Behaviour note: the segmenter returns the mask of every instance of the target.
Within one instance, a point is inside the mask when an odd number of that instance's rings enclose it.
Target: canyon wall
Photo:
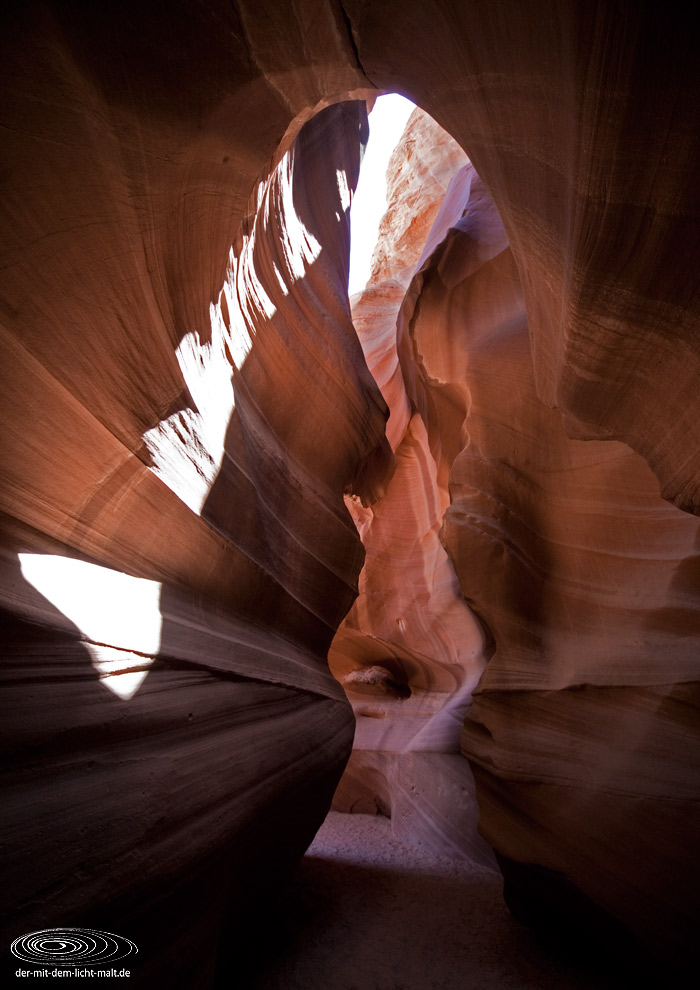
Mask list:
[[[6,401],[12,413],[3,442],[3,603],[6,769],[12,773],[5,795],[3,926],[9,941],[34,929],[81,925],[126,935],[139,945],[137,976],[143,987],[166,977],[179,987],[210,984],[221,932],[234,925],[237,954],[246,951],[241,925],[293,867],[324,817],[352,744],[355,720],[325,661],[329,641],[355,594],[364,551],[342,498],[345,490],[366,501],[376,496],[394,465],[384,432],[387,409],[366,367],[350,318],[347,296],[349,207],[367,126],[365,103],[355,101],[328,107],[310,121],[260,189],[231,248],[223,287],[200,328],[186,333],[172,355],[180,370],[180,406],[149,428],[132,450],[101,422],[87,395],[80,402],[62,377],[75,373],[72,349],[46,366],[10,335],[13,361],[4,365]],[[85,385],[98,397],[114,386],[112,368],[95,364]],[[152,394],[161,386],[157,365],[141,367],[134,339],[131,363],[122,363],[123,377],[152,374]],[[109,321],[79,327],[110,341]]]
[[[367,551],[358,599],[340,628],[328,657],[359,718],[353,753],[334,802],[341,809],[390,813],[397,834],[422,845],[484,861],[474,835],[476,824],[497,852],[511,907],[526,919],[569,934],[581,927],[642,934],[646,945],[687,952],[696,915],[698,748],[693,744],[700,623],[697,562],[698,521],[661,499],[658,482],[643,459],[619,442],[567,438],[560,413],[545,406],[536,394],[522,283],[497,209],[472,164],[463,165],[448,135],[416,110],[389,165],[389,203],[370,283],[353,305],[353,317],[367,360],[392,409],[387,431],[396,450],[397,470],[383,499],[369,508],[350,505]],[[426,188],[439,158],[451,184],[418,201],[404,175],[410,158],[412,183]],[[468,773],[453,743],[466,712],[460,747],[476,774],[479,815]],[[673,907],[673,924],[658,930],[658,899]],[[460,583],[459,599],[448,591],[455,571]],[[441,559],[438,533],[450,559]],[[592,903],[607,913],[596,918]]]
[[[483,631],[465,603],[453,568],[438,536],[449,497],[440,451],[431,446],[426,423],[407,395],[397,349],[397,316],[412,276],[444,200],[451,178],[468,160],[460,147],[425,112],[415,109],[394,152],[387,171],[387,211],[382,219],[367,288],[352,299],[352,317],[369,366],[390,409],[386,432],[396,456],[396,470],[383,497],[373,505],[363,507],[357,498],[347,501],[366,550],[358,598],[339,629],[328,656],[331,669],[344,686],[358,720],[352,756],[333,801],[337,810],[388,813],[395,835],[441,854],[471,858],[477,864],[491,863],[490,851],[476,833],[478,813],[471,771],[459,751],[464,715],[485,664]],[[462,201],[451,199],[461,212]]]
[[[394,467],[383,434],[386,409],[353,334],[345,295],[347,206],[357,166],[362,114],[357,106],[290,151],[303,123],[341,99],[397,89],[421,106],[465,148],[501,217],[472,173],[466,218],[449,222],[411,284],[399,318],[399,352],[406,396],[388,434],[401,473],[425,500],[421,523],[445,575],[434,528],[452,490],[442,538],[478,626],[459,602],[451,575],[434,583],[468,627],[447,671],[425,664],[435,633],[415,620],[418,650],[372,675],[402,698],[405,673],[448,696],[483,673],[460,743],[475,770],[483,833],[501,856],[514,909],[549,920],[580,895],[672,960],[688,952],[697,921],[697,854],[690,842],[697,805],[697,559],[699,371],[697,278],[700,65],[692,30],[672,9],[634,3],[398,2],[142,2],[111,5],[27,0],[1,14],[2,254],[0,273],[3,427],[0,493],[7,698],[6,915],[9,938],[44,924],[112,925],[141,944],[144,984],[209,985],[219,930],[227,931],[263,879],[278,883],[314,832],[349,751],[351,712],[324,663],[332,636],[352,603],[363,552],[342,497],[346,491],[365,509],[384,493]],[[124,594],[107,634],[71,610],[64,593],[88,563],[109,571],[102,585],[90,570],[81,597],[94,610]],[[305,233],[298,251],[279,229],[280,203],[290,198]],[[36,558],[66,559],[49,583],[40,584]],[[428,448],[438,473],[428,487],[414,466]],[[258,180],[279,163],[281,171],[251,204]],[[400,416],[411,424],[412,452],[401,448]],[[305,160],[300,181],[290,169],[297,153]]]
[[[544,405],[535,392],[527,317],[519,275],[492,200],[470,165],[452,184],[463,191],[464,212],[415,276],[398,320],[414,403],[425,411],[428,434],[440,439],[463,430],[466,443],[451,466],[450,493],[442,534],[465,598],[483,623],[493,649],[466,716],[461,748],[475,772],[482,834],[496,850],[506,881],[506,898],[517,915],[579,946],[595,932],[624,945],[630,933],[658,954],[685,963],[698,915],[698,860],[694,849],[698,826],[697,666],[700,643],[700,603],[698,599],[698,520],[662,500],[657,480],[641,457],[619,442],[567,438],[559,412]],[[463,396],[462,408],[447,400],[454,391]]]

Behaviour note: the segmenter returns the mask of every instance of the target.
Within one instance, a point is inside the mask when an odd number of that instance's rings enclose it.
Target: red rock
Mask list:
[[[14,424],[5,447],[4,497],[14,499],[4,532],[2,599],[6,614],[8,768],[14,771],[6,797],[4,925],[15,935],[66,922],[126,933],[140,948],[139,979],[193,986],[207,979],[215,960],[219,927],[227,912],[235,925],[299,858],[325,815],[352,741],[353,716],[324,659],[331,636],[353,599],[363,550],[342,499],[346,487],[368,500],[391,470],[392,456],[383,434],[387,409],[367,370],[350,318],[347,292],[348,195],[356,183],[365,105],[357,102],[332,107],[314,117],[261,191],[261,205],[236,241],[209,335],[192,334],[179,355],[199,400],[149,431],[150,470],[20,346],[6,383]],[[154,593],[148,645],[123,599],[110,602],[108,632],[92,618],[79,628],[69,620],[76,610],[39,575],[42,553],[97,562],[137,575]],[[223,411],[212,395],[228,371],[225,436],[213,437],[210,419]],[[305,250],[294,249],[290,234],[300,222],[306,232]],[[135,670],[144,678],[135,694],[119,689]],[[326,319],[310,326],[305,315],[322,307]],[[225,441],[221,465],[213,441]],[[107,676],[105,663],[127,668]]]
[[[210,474],[214,451],[191,449],[207,432],[176,355],[186,337],[214,370],[225,340],[209,318],[220,301],[231,250],[251,232],[250,195],[315,111],[346,96],[398,89],[419,104],[464,147],[497,206],[510,247],[489,256],[473,229],[457,230],[409,292],[400,346],[408,405],[389,354],[383,368],[397,396],[394,443],[410,421],[416,449],[425,428],[438,474],[423,491],[427,534],[439,523],[452,464],[454,498],[444,531],[464,592],[490,627],[495,647],[463,743],[477,769],[485,832],[504,855],[519,900],[528,889],[513,860],[552,869],[673,962],[691,951],[697,925],[696,825],[697,554],[699,377],[697,256],[700,67],[693,32],[671,7],[437,0],[433,3],[184,3],[129,7],[50,1],[10,5],[1,31],[2,221],[0,368],[3,408],[0,495],[12,742],[8,882],[10,933],[75,917],[88,924],[148,912],[156,982],[205,986],[227,894],[279,881],[321,817],[350,744],[348,710],[322,662],[353,595],[363,553],[341,500],[344,488],[368,504],[383,491],[390,468],[381,435],[385,407],[361,360],[342,295],[346,253],[341,188],[309,169],[303,207],[319,206],[317,242],[341,234],[298,298],[262,258],[256,278],[292,319],[293,338],[273,329],[239,379],[228,464],[202,517],[191,469]],[[161,654],[131,702],[112,698],[100,682],[77,628],[21,579],[17,553],[76,555],[161,585]],[[191,451],[182,463],[173,457],[178,428]],[[552,883],[554,911],[571,890]],[[422,651],[431,636],[417,619]],[[420,365],[442,384],[422,383]]]
[[[387,209],[381,221],[378,238],[373,257],[369,284],[373,285],[393,279],[398,280],[407,287],[422,252],[453,175],[468,160],[462,148],[425,113],[416,108],[409,119],[403,134],[392,155],[387,171]]]
[[[480,180],[473,176],[464,213],[414,279],[399,321],[419,359],[414,398],[426,411],[431,438],[466,432],[469,440],[451,466],[450,499],[442,534],[465,596],[490,632],[493,650],[466,718],[461,748],[475,770],[482,833],[496,850],[505,875],[507,895],[521,916],[554,930],[579,925],[631,932],[660,955],[671,952],[677,960],[689,952],[697,907],[698,874],[692,849],[698,826],[693,795],[697,793],[697,749],[691,740],[697,697],[697,650],[700,614],[690,589],[696,585],[698,522],[660,498],[658,482],[640,456],[619,442],[568,439],[559,413],[544,406],[536,394],[524,301],[511,251],[499,229],[498,215]],[[451,422],[440,394],[450,387],[464,396],[465,419]],[[674,920],[667,925],[658,914],[661,900]]]
[[[438,468],[423,419],[410,407],[396,349],[396,319],[405,290],[442,203],[451,176],[463,165],[466,157],[443,130],[418,109],[412,115],[389,164],[387,212],[381,222],[372,273],[365,292],[353,298],[353,319],[370,368],[391,410],[386,433],[396,453],[396,471],[382,500],[366,509],[349,502],[367,554],[359,585],[360,595],[336,635],[329,654],[331,668],[344,685],[358,718],[352,760],[334,800],[334,808],[361,810],[376,806],[391,814],[394,833],[446,855],[461,855],[481,864],[490,857],[476,833],[476,804],[469,766],[456,756],[464,714],[484,665],[481,630],[460,595],[456,576],[438,536],[448,497],[438,480]]]

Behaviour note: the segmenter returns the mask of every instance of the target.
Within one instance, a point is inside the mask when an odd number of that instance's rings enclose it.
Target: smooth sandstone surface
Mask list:
[[[539,401],[534,386],[526,316],[517,273],[493,205],[477,175],[471,175],[465,212],[415,278],[399,320],[410,334],[432,434],[466,432],[469,441],[453,462],[442,538],[454,564],[464,596],[483,623],[493,649],[467,715],[461,745],[475,772],[482,834],[496,850],[506,878],[506,894],[516,913],[554,928],[581,925],[584,911],[568,884],[662,954],[671,945],[678,960],[689,951],[697,918],[698,862],[694,850],[698,824],[697,670],[700,623],[697,594],[698,521],[662,500],[656,479],[640,457],[621,443],[569,439],[558,413]],[[464,394],[465,421],[452,421],[429,397],[450,387]],[[662,922],[657,911],[662,900],[673,913],[673,922]],[[555,875],[544,883],[542,866]]]
[[[396,469],[381,500],[364,508],[356,499],[347,501],[367,552],[356,600],[331,645],[328,662],[352,702],[357,721],[352,757],[334,798],[333,808],[354,812],[379,810],[391,816],[394,835],[441,854],[458,854],[476,864],[493,863],[489,851],[477,833],[477,807],[471,770],[458,753],[465,712],[485,664],[483,634],[462,596],[455,572],[438,535],[450,497],[424,421],[408,398],[397,350],[397,318],[404,295],[444,201],[451,178],[468,160],[457,144],[423,110],[415,109],[394,152],[387,171],[387,211],[382,219],[368,286],[352,300],[352,317],[369,367],[390,409],[386,433],[396,455]]]
[[[353,493],[358,519],[402,475],[432,506],[423,519],[432,535],[452,493],[442,535],[488,662],[460,741],[476,775],[483,833],[501,856],[512,904],[521,914],[576,918],[583,934],[595,924],[584,909],[566,916],[578,892],[672,963],[690,952],[697,923],[697,702],[699,303],[693,264],[697,255],[700,68],[693,31],[671,8],[555,2],[249,2],[87,4],[49,1],[10,5],[2,12],[0,333],[3,416],[0,481],[8,769],[5,924],[9,937],[48,924],[125,925],[142,948],[142,985],[211,986],[219,935],[234,925],[248,895],[288,873],[322,818],[351,746],[351,711],[324,664],[328,647],[356,592],[363,551],[342,496]],[[398,318],[404,399],[383,401],[354,338],[346,299],[346,213],[362,128],[360,108],[339,112],[338,131],[316,116],[318,139],[292,140],[314,113],[339,100],[395,89],[412,98],[464,147],[499,213],[463,172],[474,212],[461,227],[448,209]],[[142,581],[136,598],[157,605],[138,632],[113,607],[109,636],[82,625],[34,584],[37,555],[91,562]],[[465,674],[425,663],[431,636],[417,619],[416,671],[451,697]],[[279,209],[288,191],[306,232],[299,255],[286,248]],[[429,485],[400,447],[409,423],[414,453],[429,448],[438,473]],[[470,627],[452,579],[437,580]],[[305,161],[295,192],[287,151]],[[234,385],[219,405],[212,383]],[[399,394],[397,365],[385,366]]]
[[[393,456],[383,434],[387,410],[366,366],[351,322],[347,294],[348,211],[366,128],[366,104],[356,101],[330,107],[313,118],[269,177],[231,248],[224,286],[210,310],[210,330],[189,333],[176,351],[189,403],[144,433],[150,469],[24,350],[12,367],[16,414],[28,405],[43,414],[24,415],[35,445],[25,456],[27,431],[18,420],[6,446],[6,486],[22,490],[4,528],[3,593],[8,788],[4,816],[5,929],[11,937],[62,923],[125,933],[140,946],[138,985],[166,978],[179,986],[208,985],[214,977],[221,926],[238,927],[246,910],[291,870],[323,819],[352,744],[354,721],[341,689],[328,670],[325,655],[332,634],[354,597],[363,548],[342,499],[345,489],[366,500],[392,469]],[[308,313],[325,315],[310,326]]]
[[[358,599],[336,636],[329,658],[358,715],[355,749],[333,804],[340,809],[391,813],[395,834],[425,847],[479,858],[473,836],[477,806],[464,800],[466,772],[450,754],[449,714],[467,715],[460,748],[476,772],[481,831],[496,850],[506,877],[509,902],[532,921],[542,911],[549,926],[580,923],[580,906],[567,887],[569,883],[652,946],[669,941],[681,955],[690,946],[697,913],[697,858],[693,851],[697,829],[698,747],[694,741],[700,623],[697,598],[697,520],[661,500],[657,481],[641,458],[623,444],[567,438],[560,415],[537,399],[521,281],[498,212],[473,166],[465,165],[453,178],[399,313],[392,281],[371,284],[352,309],[370,367],[407,426],[397,453],[397,470],[382,501],[356,513],[367,553]],[[440,536],[483,633],[471,657],[481,678],[472,702],[473,681],[444,664],[437,641],[422,649],[432,664],[409,652],[421,642],[418,622],[437,621],[444,644],[448,629],[463,648],[470,641],[456,604],[436,616],[427,576],[436,577],[425,537],[420,554],[414,548],[426,505],[439,504],[438,479],[449,475],[450,505],[436,510],[435,532],[445,516]],[[388,237],[400,241],[415,205],[397,180],[403,151],[399,148],[390,167],[394,224],[382,223]],[[452,150],[435,125],[415,142],[415,119],[401,141],[416,160]],[[540,893],[543,873],[512,867],[510,861],[552,870],[554,895]],[[660,933],[656,905],[662,896],[674,909],[674,924]],[[437,709],[418,733],[411,718],[429,698]],[[396,319],[401,366],[396,369],[396,335],[386,330],[384,350],[379,345],[380,326]],[[434,502],[418,497],[415,476],[431,477]],[[392,631],[388,619],[395,614],[411,616]],[[413,481],[402,463],[414,452]],[[656,838],[636,834],[644,820]],[[452,694],[444,679],[448,670],[455,679]],[[381,241],[375,256],[390,256]],[[404,646],[401,627],[410,623]]]

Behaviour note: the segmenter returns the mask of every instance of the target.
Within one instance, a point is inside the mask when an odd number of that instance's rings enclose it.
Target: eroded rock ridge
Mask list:
[[[219,935],[235,925],[247,892],[286,876],[320,821],[349,752],[354,720],[325,663],[330,642],[354,599],[364,551],[342,497],[346,492],[368,537],[362,593],[336,645],[357,692],[386,707],[365,752],[402,752],[388,798],[405,796],[430,764],[474,769],[482,833],[500,855],[514,909],[533,919],[571,918],[583,933],[592,930],[591,905],[671,965],[693,955],[698,916],[698,578],[700,307],[697,277],[700,65],[694,33],[670,6],[554,2],[262,2],[111,5],[29,0],[3,11],[0,326],[3,428],[0,492],[7,727],[5,918],[8,940],[34,928],[71,923],[121,929],[142,945],[143,985],[211,986]],[[473,163],[457,173],[417,266],[398,240],[377,264],[380,290],[354,309],[358,329],[399,306],[396,356],[377,338],[376,387],[354,333],[347,301],[347,210],[359,158],[364,98],[379,91],[404,92],[451,135]],[[86,570],[87,619],[64,597],[81,564],[107,569],[106,585]],[[429,823],[430,841],[461,840],[451,797]],[[422,619],[406,582],[374,583],[380,572],[417,574]],[[292,212],[303,228],[301,241],[287,235]],[[406,810],[415,822],[428,791]],[[313,116],[350,96],[348,108]],[[106,601],[107,628],[92,622]]]

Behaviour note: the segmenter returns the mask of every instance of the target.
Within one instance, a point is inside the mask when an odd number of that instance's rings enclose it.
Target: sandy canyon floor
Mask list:
[[[626,972],[623,961],[605,962],[588,957],[584,944],[574,956],[556,954],[511,917],[503,902],[501,875],[475,868],[460,860],[438,857],[394,839],[388,818],[330,813],[305,857],[293,882],[282,892],[270,927],[261,967],[248,983],[252,990],[610,990],[641,985],[639,973]]]

